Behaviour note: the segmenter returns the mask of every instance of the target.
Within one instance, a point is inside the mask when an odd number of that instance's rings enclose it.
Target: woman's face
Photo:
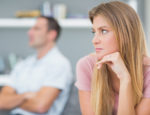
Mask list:
[[[117,40],[115,37],[115,36],[114,32],[109,24],[103,16],[99,15],[99,16],[94,17],[93,22],[93,29],[94,37],[92,41],[93,44],[95,49],[98,60],[100,60],[103,56],[119,51]]]

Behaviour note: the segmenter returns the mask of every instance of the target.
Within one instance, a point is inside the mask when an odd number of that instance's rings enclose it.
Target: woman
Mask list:
[[[139,18],[135,11],[128,5],[122,2],[116,1],[104,3],[97,6],[92,9],[89,13],[89,17],[93,25],[93,29],[94,37],[92,41],[96,53],[93,53],[80,59],[77,64],[77,81],[75,85],[78,87],[79,91],[80,104],[82,113],[82,115],[144,115],[150,115],[150,63],[150,59],[147,57],[144,32]]]

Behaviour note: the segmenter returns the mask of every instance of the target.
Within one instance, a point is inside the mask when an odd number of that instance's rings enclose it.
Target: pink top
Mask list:
[[[87,56],[86,56],[80,59],[77,64],[76,70],[77,80],[75,84],[76,87],[81,90],[90,91],[91,89],[92,71],[93,73],[94,64],[95,64],[97,60],[94,55],[89,55]],[[142,64],[146,65],[144,67],[144,82],[143,97],[150,98],[150,59],[146,59],[146,60],[144,59],[145,62]],[[119,96],[117,95],[115,100],[115,104],[113,112],[114,114],[115,115],[117,114],[118,102]]]

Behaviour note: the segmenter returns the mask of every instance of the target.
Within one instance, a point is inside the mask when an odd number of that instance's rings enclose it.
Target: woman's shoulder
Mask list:
[[[148,57],[144,57],[143,61],[144,69],[144,84],[143,93],[143,97],[150,98],[150,58]]]
[[[144,76],[147,76],[147,74],[150,74],[150,57],[146,56],[143,58],[144,71]]]
[[[143,64],[146,66],[150,66],[150,57],[146,56],[144,56],[143,60]]]
[[[96,58],[96,54],[95,53],[91,53],[83,57],[78,60],[77,65],[78,65],[85,66],[83,65],[88,66],[94,66],[94,64],[95,64],[97,59]]]
[[[94,53],[87,55],[79,59],[76,66],[76,72],[77,80],[75,84],[75,86],[77,86],[80,90],[84,90],[88,91],[91,90],[91,81],[93,70],[94,65],[96,62],[96,57]]]

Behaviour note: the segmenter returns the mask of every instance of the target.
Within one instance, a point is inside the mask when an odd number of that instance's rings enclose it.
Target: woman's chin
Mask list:
[[[96,57],[98,61],[102,59],[104,55],[97,53],[96,52]]]

